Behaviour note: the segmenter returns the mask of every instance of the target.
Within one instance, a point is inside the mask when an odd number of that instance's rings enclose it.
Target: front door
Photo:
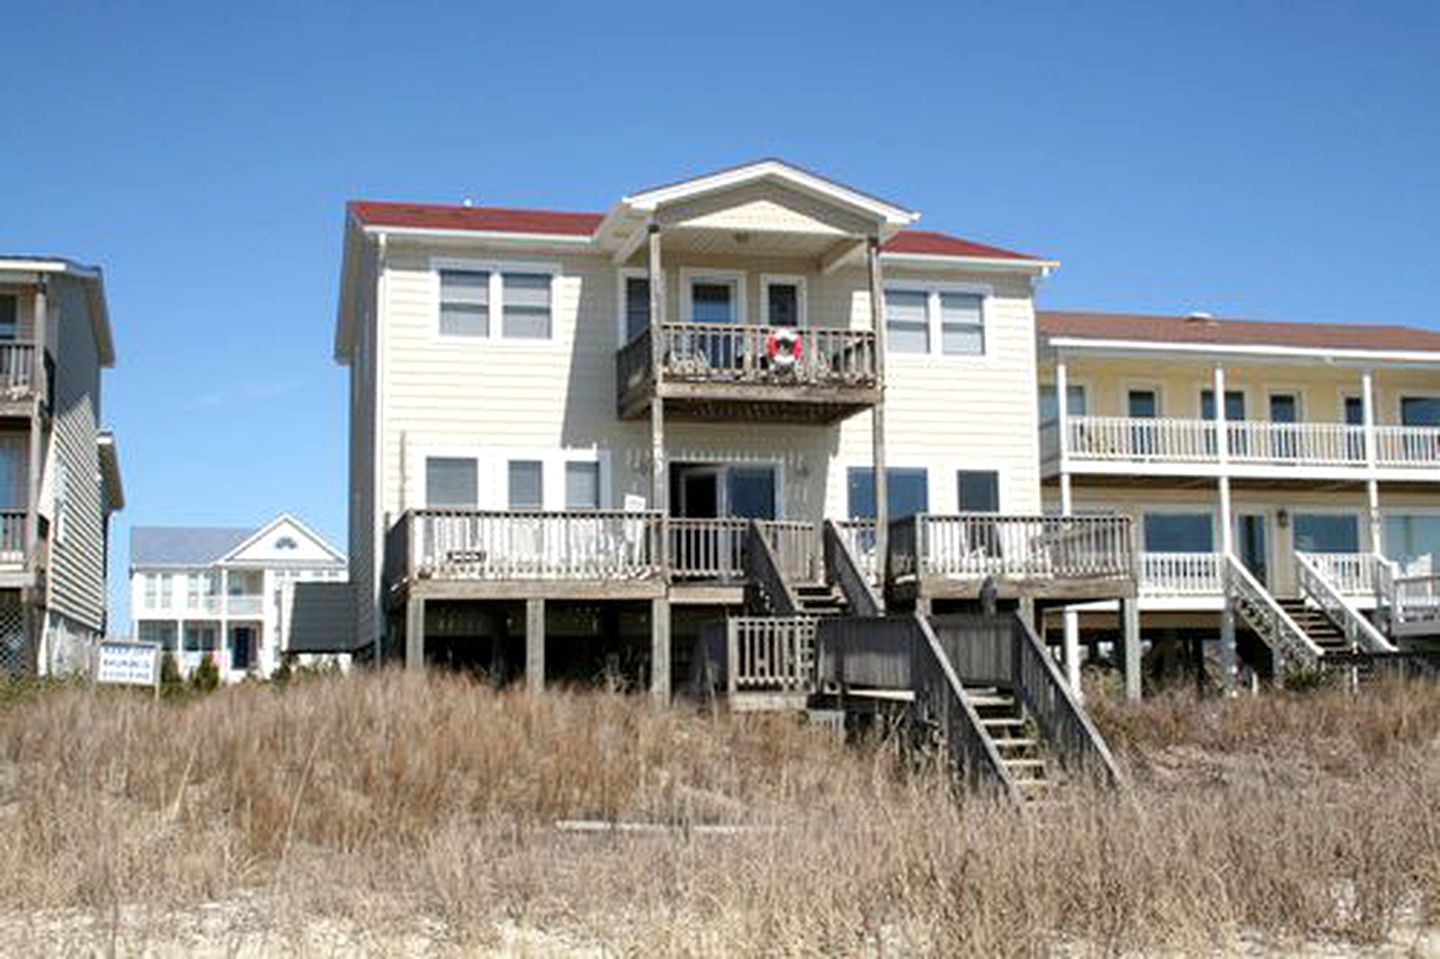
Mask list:
[[[1265,514],[1259,513],[1243,513],[1236,516],[1236,548],[1239,559],[1263,586],[1269,587],[1268,570],[1267,523]]]
[[[695,518],[717,518],[720,514],[720,468],[713,466],[677,466],[675,468],[679,477],[679,495],[673,512],[680,517]]]
[[[250,626],[234,626],[231,631],[231,643],[232,647],[231,668],[237,670],[249,670],[254,664],[254,629]]]

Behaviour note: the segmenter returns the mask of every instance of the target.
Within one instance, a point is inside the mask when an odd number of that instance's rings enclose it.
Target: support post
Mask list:
[[[1018,601],[1018,616],[1032,631],[1038,633],[1036,618],[1035,599],[1030,596],[1021,596]]]
[[[1367,470],[1367,506],[1372,552],[1384,556],[1383,523],[1380,509],[1377,470],[1378,454],[1375,427],[1373,371],[1367,369],[1362,371],[1362,389],[1361,393],[1364,437],[1364,448]]]
[[[1072,478],[1069,471],[1068,390],[1068,365],[1062,357],[1057,359],[1055,384],[1057,403],[1057,439],[1059,455],[1059,478],[1061,515],[1068,516],[1073,515],[1073,497]],[[1062,611],[1062,656],[1067,682],[1077,699],[1083,700],[1079,648],[1078,614],[1068,606]]]
[[[647,227],[648,236],[647,267],[648,273],[649,331],[653,390],[651,402],[651,509],[658,511],[663,518],[669,515],[669,494],[668,465],[665,448],[663,367],[665,308],[665,277],[662,258],[660,227],[652,222]],[[659,536],[656,560],[662,575],[669,579],[669,531],[662,525]]]
[[[872,449],[876,515],[875,543],[877,567],[880,572],[882,592],[889,579],[888,560],[888,532],[889,518],[886,467],[885,419],[884,410],[886,383],[886,332],[884,320],[884,292],[882,271],[880,261],[880,240],[878,235],[868,237],[867,250],[871,328],[874,334],[878,396],[872,411]]]
[[[406,669],[412,671],[422,671],[425,665],[425,610],[426,600],[412,596],[406,602],[405,655]]]
[[[668,705],[671,695],[671,613],[669,598],[660,597],[651,600],[651,620],[652,640],[651,663],[651,689],[652,697],[659,705]]]
[[[1123,666],[1126,701],[1137,702],[1142,698],[1142,677],[1141,672],[1142,652],[1139,607],[1137,597],[1128,597],[1121,600],[1121,610],[1123,641]]]
[[[541,598],[531,598],[526,600],[525,659],[525,673],[527,692],[536,693],[543,691],[545,679],[545,615],[545,600]]]

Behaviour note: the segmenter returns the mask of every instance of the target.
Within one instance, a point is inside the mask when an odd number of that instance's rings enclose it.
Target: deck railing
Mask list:
[[[1058,579],[1129,578],[1135,574],[1131,518],[1124,516],[1052,516],[969,513],[949,515],[920,514],[891,523],[889,539],[889,570],[896,579],[911,576],[963,579],[982,579],[989,576],[1005,579]]]
[[[1221,554],[1213,552],[1145,552],[1140,555],[1140,592],[1148,596],[1218,596],[1222,593]]]
[[[1147,418],[1084,415],[1066,418],[1067,454],[1071,460],[1192,463],[1215,463],[1219,461],[1218,428],[1213,419]],[[1281,423],[1236,419],[1226,423],[1227,455],[1232,462],[1253,464],[1360,467],[1367,464],[1366,434],[1364,426],[1324,422]],[[1440,427],[1376,425],[1374,429],[1376,460],[1379,466],[1440,468]],[[1042,456],[1051,463],[1058,457],[1058,424],[1053,420],[1040,424]]]
[[[23,562],[25,558],[26,540],[27,514],[25,510],[0,510],[0,562],[12,563]]]
[[[1236,612],[1275,654],[1276,678],[1280,678],[1285,666],[1294,665],[1311,670],[1319,665],[1323,652],[1294,621],[1285,610],[1234,554],[1228,553],[1222,555],[1223,589]]]
[[[472,579],[640,579],[659,575],[663,517],[657,512],[591,511],[494,511],[425,509],[410,511],[392,533],[398,538],[387,551],[387,563],[407,576]]]
[[[32,389],[35,379],[35,349],[32,343],[9,342],[0,344],[0,393],[10,394],[25,393]]]
[[[671,518],[664,520],[668,530],[670,571],[675,578],[697,580],[741,580],[744,576],[743,551],[750,520],[745,518]],[[760,527],[772,549],[786,578],[795,581],[810,581],[815,578],[816,562],[815,528],[809,523],[790,521],[759,521]]]
[[[261,614],[263,606],[263,595],[230,595],[226,601],[226,609],[228,614],[232,616],[251,616]]]
[[[726,676],[729,693],[762,691],[783,692],[800,692],[813,690],[815,681],[814,660],[816,622],[814,617],[800,616],[778,617],[733,617],[726,621]]]
[[[824,575],[827,583],[838,588],[851,614],[857,616],[879,616],[883,611],[881,600],[873,588],[871,579],[860,566],[847,537],[842,534],[840,526],[836,521],[827,520],[822,526],[822,543]]]
[[[1425,633],[1430,634],[1440,634],[1440,575],[1398,576],[1394,579],[1393,623],[1398,631],[1407,634]]]
[[[1369,652],[1394,653],[1396,648],[1351,602],[1315,561],[1316,557],[1326,555],[1297,552],[1295,556],[1296,581],[1301,596],[1313,603],[1335,624],[1341,628],[1351,649]]]
[[[1389,562],[1374,553],[1323,553],[1296,551],[1296,557],[1305,561],[1338,592],[1347,596],[1373,596],[1384,587],[1384,569]]]
[[[873,331],[826,327],[784,328],[759,325],[692,322],[663,323],[656,338],[649,329],[635,337],[617,355],[617,384],[621,395],[652,378],[655,343],[659,344],[659,371],[664,380],[678,382],[789,386],[870,387],[878,382],[875,340]],[[798,349],[791,351],[772,347],[772,337],[782,330],[798,339]]]
[[[878,584],[881,579],[876,551],[877,545],[874,520],[859,519],[832,520],[837,533],[849,548],[859,570],[871,583]]]

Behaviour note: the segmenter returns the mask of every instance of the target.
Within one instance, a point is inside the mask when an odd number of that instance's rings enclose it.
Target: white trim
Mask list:
[[[1063,350],[1095,351],[1101,353],[1168,353],[1261,357],[1269,359],[1319,359],[1323,360],[1427,365],[1440,363],[1440,352],[1414,351],[1377,351],[1350,349],[1332,350],[1290,346],[1210,344],[1195,344],[1140,340],[1100,340],[1069,337],[1049,338],[1048,344],[1052,349]]]
[[[419,227],[400,227],[363,224],[360,229],[367,234],[437,238],[453,238],[499,244],[535,246],[551,246],[569,249],[578,247],[591,248],[595,246],[594,235],[549,234]]]
[[[492,346],[499,344],[519,348],[552,345],[558,341],[558,280],[564,275],[562,266],[557,262],[513,260],[490,258],[459,258],[433,255],[429,260],[433,302],[433,337],[448,347],[466,343]],[[508,337],[503,334],[503,277],[507,274],[542,274],[550,277],[550,318],[547,337]],[[441,328],[442,288],[441,271],[484,272],[488,274],[487,333],[483,336],[445,334]]]
[[[890,265],[920,269],[942,269],[969,268],[1000,272],[1016,272],[1037,273],[1043,277],[1060,266],[1060,261],[955,255],[902,253],[886,252],[881,250],[881,261]]]
[[[627,336],[627,309],[626,294],[627,280],[633,278],[649,280],[649,271],[647,267],[617,267],[616,272],[616,305],[617,327],[617,345],[622,348],[630,342]]]
[[[680,267],[679,274],[681,309],[681,322],[694,323],[693,314],[692,287],[694,282],[708,280],[735,284],[736,314],[733,322],[737,324],[747,323],[747,274],[743,271],[697,267]]]
[[[769,287],[774,286],[794,285],[797,289],[797,328],[805,328],[809,326],[808,307],[807,278],[800,274],[782,274],[762,273],[759,278],[760,314],[761,324],[768,327],[774,325],[769,314],[770,310],[770,303],[768,295]]]
[[[863,194],[777,160],[764,160],[623,197],[621,203],[637,210],[651,212],[661,205],[694,196],[728,189],[748,183],[768,179],[780,181],[807,193],[864,211],[892,226],[905,226],[918,221],[919,214]]]

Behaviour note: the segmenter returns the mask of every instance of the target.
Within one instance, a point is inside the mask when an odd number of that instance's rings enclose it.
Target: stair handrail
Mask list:
[[[1291,659],[1303,668],[1312,669],[1317,668],[1323,656],[1323,651],[1299,626],[1258,581],[1233,552],[1225,552],[1222,563],[1223,579],[1227,601],[1233,601],[1236,608],[1261,638],[1279,657]],[[1263,618],[1258,611],[1253,618],[1248,611],[1253,608],[1263,612]]]
[[[1124,782],[1122,774],[1107,744],[1063,676],[1057,664],[1028,623],[1017,614],[1013,619],[1015,654],[1012,658],[1013,686],[1040,727],[1047,741],[1055,747],[1063,767],[1070,772],[1084,772],[1115,788],[1120,788]]]
[[[799,614],[801,608],[797,595],[782,573],[780,564],[772,547],[758,521],[752,519],[748,525],[742,560],[745,577],[746,604],[752,611],[777,616],[794,616]]]
[[[1367,555],[1372,566],[1371,579],[1375,599],[1377,619],[1386,624],[1386,628],[1393,630],[1396,619],[1397,583],[1399,576],[1399,564],[1377,551]]]
[[[917,710],[924,704],[932,705],[941,723],[952,768],[973,788],[987,783],[996,786],[1014,806],[1024,806],[1023,797],[974,707],[964,693],[962,684],[942,646],[926,619],[917,612],[911,616],[912,656],[911,683],[914,700],[912,706]]]
[[[824,572],[826,583],[839,589],[853,615],[867,617],[883,615],[883,607],[868,579],[860,570],[859,564],[848,543],[832,520],[826,519],[823,525],[822,535]]]
[[[1329,582],[1315,561],[1306,553],[1298,551],[1294,554],[1297,584],[1302,597],[1312,600],[1326,617],[1344,632],[1347,641],[1353,649],[1384,653],[1396,652],[1397,648]]]

